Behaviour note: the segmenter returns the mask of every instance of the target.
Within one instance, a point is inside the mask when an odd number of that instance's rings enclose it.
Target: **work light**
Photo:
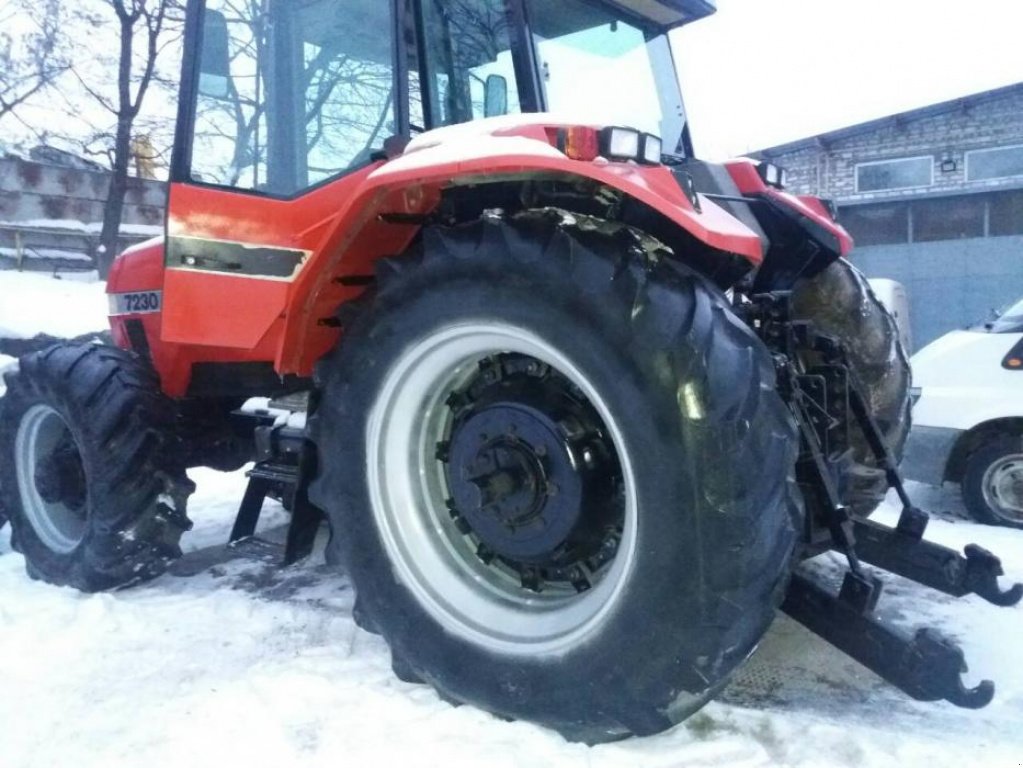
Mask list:
[[[633,129],[617,127],[608,127],[601,132],[601,154],[608,159],[624,161],[631,160],[638,160],[640,156],[641,133]]]
[[[660,164],[662,156],[663,143],[661,138],[650,134],[644,134],[643,139],[643,143],[642,158],[645,163],[652,164]]]
[[[659,137],[629,128],[611,126],[604,129],[600,132],[600,139],[601,155],[610,160],[621,161],[633,161],[651,164],[660,164],[663,146],[662,141]]]

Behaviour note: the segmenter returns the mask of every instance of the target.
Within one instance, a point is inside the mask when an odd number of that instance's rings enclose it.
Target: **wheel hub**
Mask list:
[[[80,454],[71,431],[61,415],[49,405],[38,404],[29,408],[21,418],[14,446],[15,470],[20,498],[25,517],[42,544],[57,554],[69,554],[78,547],[86,535],[88,518],[86,477]]]
[[[453,435],[450,465],[450,485],[455,504],[487,549],[500,556],[536,564],[546,563],[554,551],[564,544],[579,522],[584,492],[582,480],[572,465],[573,456],[558,432],[557,424],[537,409],[517,403],[497,403],[485,407],[465,420]]]
[[[1023,455],[1013,455],[1005,457],[988,469],[983,486],[985,496],[989,506],[1002,514],[1015,519],[1023,518]]]
[[[579,590],[589,588],[587,574],[615,555],[619,506],[613,499],[619,474],[615,454],[597,414],[564,378],[537,360],[515,355],[501,355],[481,362],[479,375],[465,389],[448,400],[455,419],[449,441],[438,446],[438,458],[444,463],[451,495],[449,506],[460,531],[474,542],[477,556],[488,564],[496,558],[519,574],[523,586],[538,592],[545,581],[568,581]]]
[[[68,434],[51,451],[39,459],[34,472],[34,479],[37,491],[43,500],[49,504],[62,504],[72,511],[83,512],[86,505],[86,483],[84,471],[78,449]]]

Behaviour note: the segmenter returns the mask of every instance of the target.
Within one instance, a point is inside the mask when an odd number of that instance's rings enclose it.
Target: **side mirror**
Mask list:
[[[488,76],[485,82],[484,117],[502,116],[508,114],[508,81],[504,76],[493,74]]]
[[[228,97],[230,84],[230,44],[228,26],[226,18],[222,13],[208,10],[204,13],[202,37],[202,47],[200,59],[200,70],[199,91],[202,95],[220,99]]]

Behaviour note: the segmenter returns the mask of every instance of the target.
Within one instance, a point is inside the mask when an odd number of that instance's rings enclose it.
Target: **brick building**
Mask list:
[[[906,285],[910,295],[914,335],[918,347],[954,328],[984,319],[991,309],[1023,297],[1023,82],[857,125],[754,153],[787,169],[792,190],[834,199],[839,205],[842,222],[856,238],[857,246],[853,259],[871,277],[892,277]]]

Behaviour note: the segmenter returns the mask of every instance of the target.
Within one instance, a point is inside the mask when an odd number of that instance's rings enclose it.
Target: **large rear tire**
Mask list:
[[[732,313],[720,293],[696,274],[645,251],[629,230],[599,234],[533,213],[516,221],[427,230],[415,253],[383,264],[376,289],[358,304],[339,348],[319,366],[323,400],[311,423],[321,470],[310,492],[332,524],[329,560],[346,564],[358,588],[357,617],[388,640],[399,676],[430,682],[445,698],[553,727],[570,739],[595,742],[665,730],[702,706],[751,652],[771,622],[787,582],[801,509],[793,479],[797,442],[788,410],[774,389],[774,367],[763,345]]]
[[[821,274],[798,285],[793,295],[793,308],[796,319],[811,321],[818,331],[835,338],[843,344],[856,375],[865,390],[870,409],[897,460],[901,457],[911,425],[911,373],[907,351],[903,347],[895,319],[877,298],[863,274],[846,259],[839,259]],[[888,481],[884,470],[876,459],[861,429],[852,426],[847,454],[840,466],[839,491],[843,503],[860,516],[867,516],[880,505],[888,492]],[[808,504],[813,505],[814,494],[808,493]]]
[[[24,555],[30,577],[92,593],[142,582],[163,573],[169,563],[180,556],[179,539],[190,525],[185,514],[186,499],[194,488],[177,458],[173,436],[174,414],[172,404],[161,394],[155,373],[135,355],[117,349],[93,344],[63,343],[21,358],[18,371],[6,375],[7,394],[0,402],[0,506],[7,508],[12,528],[12,546]]]

